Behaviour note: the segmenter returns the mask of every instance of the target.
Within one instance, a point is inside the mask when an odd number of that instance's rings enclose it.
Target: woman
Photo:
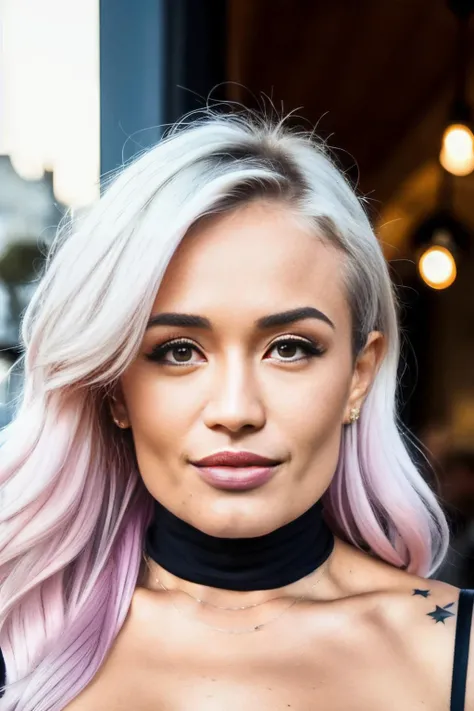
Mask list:
[[[427,578],[441,563],[448,545],[448,527],[439,503],[411,461],[397,420],[396,388],[399,342],[395,297],[382,253],[360,202],[323,148],[307,134],[250,114],[221,115],[208,111],[199,121],[175,126],[165,139],[126,168],[84,219],[57,237],[43,277],[23,320],[25,388],[15,419],[3,432],[0,633],[8,680],[2,708],[6,711],[231,710],[434,710],[449,709],[455,640],[460,648],[451,709],[474,708],[474,678],[468,669],[466,705],[463,674],[469,630],[469,592]]]

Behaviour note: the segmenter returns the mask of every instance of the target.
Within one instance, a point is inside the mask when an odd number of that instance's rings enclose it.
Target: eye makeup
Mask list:
[[[179,350],[192,350],[200,352],[200,350],[193,341],[187,339],[180,338],[167,341],[161,344],[155,345],[149,353],[145,357],[149,360],[161,365],[182,367],[196,364],[195,362],[189,361],[174,362],[164,359],[168,354]],[[290,349],[294,348],[301,349],[305,354],[302,358],[292,359],[282,357],[278,362],[297,363],[310,360],[316,357],[320,357],[327,351],[322,345],[302,337],[289,335],[281,338],[273,342],[267,351],[267,353],[279,347],[290,345]]]

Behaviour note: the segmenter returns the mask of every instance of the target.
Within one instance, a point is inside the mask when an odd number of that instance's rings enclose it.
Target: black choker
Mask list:
[[[334,535],[322,517],[323,507],[319,500],[310,509],[294,520],[276,530],[262,536],[250,538],[222,538],[208,535],[174,515],[155,499],[154,516],[146,532],[143,550],[150,558],[169,572],[185,580],[211,587],[239,591],[276,589],[290,584],[312,573],[328,559],[334,548]]]

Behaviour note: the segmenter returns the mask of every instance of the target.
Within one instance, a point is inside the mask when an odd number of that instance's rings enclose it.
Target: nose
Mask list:
[[[244,358],[235,354],[215,369],[211,389],[212,395],[209,399],[204,412],[204,421],[207,427],[212,428],[221,427],[233,432],[237,432],[246,427],[259,430],[264,425],[266,416],[259,387],[256,378],[249,365],[245,363]]]

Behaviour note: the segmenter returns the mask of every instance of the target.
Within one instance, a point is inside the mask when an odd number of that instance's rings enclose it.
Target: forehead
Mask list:
[[[279,205],[257,202],[229,213],[202,220],[184,238],[170,261],[155,300],[153,312],[177,310],[205,314],[212,318],[214,313],[237,312],[253,317],[294,307],[312,305],[324,311],[334,321],[347,320],[349,313],[343,279],[344,255],[322,238],[315,230],[299,221],[289,209]]]

